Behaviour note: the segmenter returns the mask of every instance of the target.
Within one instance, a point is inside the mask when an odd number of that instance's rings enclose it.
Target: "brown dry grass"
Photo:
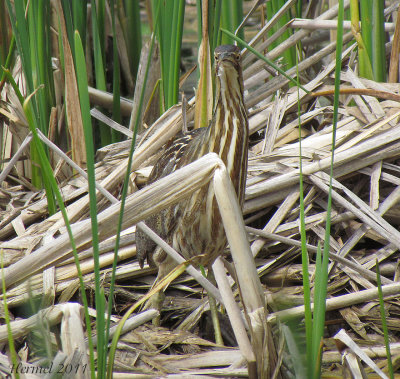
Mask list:
[[[395,371],[400,367],[399,315],[400,311],[399,259],[400,237],[400,122],[399,84],[373,82],[356,76],[354,59],[355,46],[350,44],[343,54],[342,86],[357,89],[370,89],[369,96],[349,93],[341,96],[334,168],[332,228],[330,241],[331,255],[323,361],[324,377],[342,377],[351,363],[366,354],[379,367],[385,371],[387,365],[378,302],[375,268],[376,260],[380,265],[390,340]],[[250,153],[244,216],[251,247],[268,306],[267,323],[273,329],[278,359],[284,378],[292,368],[284,341],[291,333],[285,322],[301,319],[303,298],[302,275],[299,242],[299,159],[297,106],[298,98],[297,88],[289,88],[286,79],[271,75],[262,62],[246,52],[243,57],[246,94],[252,138]],[[66,336],[50,326],[60,325],[64,332],[79,313],[71,303],[79,301],[77,275],[60,213],[48,218],[44,193],[35,191],[21,173],[22,163],[17,163],[0,187],[0,248],[3,253],[8,302],[11,312],[20,315],[31,299],[40,298],[44,310],[28,318],[13,321],[13,330],[20,349],[30,332],[45,330],[47,344],[55,346],[55,337],[68,340]],[[183,276],[169,287],[163,315],[163,326],[141,325],[125,333],[120,342],[115,369],[122,377],[157,376],[177,373],[211,377],[246,377],[248,373],[245,362],[233,336],[229,319],[222,313],[223,334],[230,348],[215,345],[209,331],[208,301],[203,289],[189,276]],[[332,99],[330,95],[313,97],[300,91],[307,238],[309,244],[311,284],[313,281],[315,248],[324,235],[332,133]],[[142,196],[137,208],[130,209],[131,219],[125,222],[125,231],[120,248],[115,299],[115,322],[124,310],[150,288],[155,274],[151,268],[140,269],[135,256],[134,225],[150,208],[154,210],[158,205]],[[87,231],[88,203],[86,182],[81,176],[67,177],[62,158],[55,171],[76,233],[83,238],[78,240],[80,258],[88,293],[93,289],[93,258]],[[148,167],[163,144],[182,128],[181,108],[176,106],[153,125],[150,133],[145,133],[135,154],[131,197],[133,205],[149,173]],[[332,86],[334,66],[331,55],[335,50],[336,41],[323,43],[316,49],[312,30],[300,29],[295,32],[292,44],[302,40],[307,58],[299,66],[302,83],[310,91],[317,92]],[[100,149],[96,174],[97,182],[118,199],[128,154],[128,144],[124,142]],[[99,194],[98,210],[110,214],[100,226],[102,278],[106,294],[109,285],[114,237],[111,223],[116,221],[109,201]],[[9,135],[19,143],[26,137],[15,126],[25,123],[17,109],[1,106],[3,121],[10,126]],[[367,361],[354,367],[373,376],[371,364]],[[267,54],[272,59],[277,58],[289,45],[282,45]],[[194,117],[193,101],[189,101],[186,116],[189,126]],[[6,355],[1,355],[0,369],[6,373],[9,366]],[[255,39],[257,50],[264,51],[262,31]],[[7,343],[6,326],[0,327],[0,342]],[[28,339],[26,360],[35,349]],[[237,287],[232,285],[237,302],[241,304]],[[145,322],[154,317],[155,313],[146,313]],[[298,328],[296,338],[302,340],[302,328]],[[350,33],[344,36],[347,43],[352,38]],[[92,101],[96,105],[98,97],[93,94]],[[381,101],[382,91],[389,97]],[[178,188],[172,182],[170,190]]]

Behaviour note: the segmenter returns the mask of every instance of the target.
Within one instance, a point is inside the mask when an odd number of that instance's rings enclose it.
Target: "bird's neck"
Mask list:
[[[248,138],[249,133],[248,128],[247,116],[243,98],[242,80],[240,72],[235,72],[236,75],[227,75],[224,73],[218,78],[216,98],[216,105],[208,136],[209,152],[213,152],[217,153],[226,166],[239,198],[239,200],[242,200],[244,189],[244,185],[247,168]]]

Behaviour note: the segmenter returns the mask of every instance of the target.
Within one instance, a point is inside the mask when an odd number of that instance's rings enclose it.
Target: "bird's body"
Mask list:
[[[240,51],[238,47],[230,45],[226,45],[215,48],[215,61],[217,80],[216,104],[212,120],[207,128],[200,128],[179,136],[169,143],[164,154],[154,167],[149,178],[149,184],[194,161],[211,152],[217,153],[226,166],[241,205],[243,204],[247,169],[248,139],[248,124],[246,112],[243,100],[243,82],[240,61]],[[223,225],[216,200],[212,181],[179,203],[146,220],[146,224],[175,249],[186,259],[200,256],[199,263],[203,265],[211,264],[223,251],[227,243]],[[174,261],[160,248],[142,232],[138,229],[136,239],[138,260],[142,266],[146,257],[150,264],[155,263],[159,268],[158,279],[164,277],[175,265]]]

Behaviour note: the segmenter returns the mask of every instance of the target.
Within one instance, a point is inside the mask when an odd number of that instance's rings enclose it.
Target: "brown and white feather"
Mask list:
[[[215,48],[215,66],[217,78],[216,104],[210,125],[179,136],[166,147],[165,153],[154,167],[149,179],[150,183],[157,180],[211,152],[217,153],[226,166],[240,203],[243,206],[247,167],[248,141],[249,134],[247,116],[243,98],[243,82],[240,61],[240,48],[230,45],[226,45]],[[146,224],[170,244],[187,259],[201,255],[200,264],[205,265],[212,263],[223,251],[227,243],[225,233],[215,197],[213,183],[211,182],[179,203],[146,220]],[[159,268],[159,278],[167,274],[176,264],[142,232],[137,230],[137,252],[139,261],[142,266],[146,257],[150,264],[156,263]]]

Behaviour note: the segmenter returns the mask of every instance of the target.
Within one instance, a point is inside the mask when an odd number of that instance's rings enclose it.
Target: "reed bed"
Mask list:
[[[171,283],[166,291],[162,326],[153,326],[149,321],[159,315],[155,310],[137,309],[126,325],[117,346],[113,377],[173,377],[180,374],[195,377],[255,377],[254,362],[264,359],[270,377],[307,377],[301,366],[305,352],[303,271],[301,266],[299,166],[299,134],[302,139],[302,166],[309,277],[313,295],[318,245],[325,240],[333,125],[333,92],[336,40],[329,41],[328,21],[337,18],[338,5],[320,13],[317,32],[298,20],[283,25],[292,35],[265,54],[269,59],[276,60],[301,42],[304,56],[297,66],[301,84],[308,92],[296,87],[244,47],[243,52],[245,99],[248,109],[251,138],[243,224],[219,160],[214,156],[207,156],[150,186],[144,187],[152,165],[162,151],[163,145],[184,128],[192,126],[195,115],[195,98],[189,99],[185,106],[173,106],[137,136],[119,246],[112,324],[116,324],[129,306],[141,299],[150,288],[157,273],[150,267],[140,268],[136,258],[135,231],[142,220],[212,180],[220,193],[219,205],[229,211],[224,219],[231,248],[213,265],[218,286],[186,273]],[[344,31],[341,84],[333,175],[329,265],[322,370],[322,377],[389,377],[380,299],[382,303],[394,373],[400,370],[400,336],[399,332],[400,292],[399,276],[400,218],[400,84],[380,82],[360,77],[355,68],[356,46],[351,32]],[[60,211],[50,216],[44,191],[37,191],[17,170],[32,138],[11,87],[6,85],[0,111],[19,147],[0,175],[0,240],[6,301],[10,313],[23,314],[30,304],[41,309],[28,316],[11,319],[10,327],[18,349],[27,341],[26,350],[20,359],[28,367],[39,367],[41,362],[34,343],[59,351],[54,361],[79,368],[81,377],[88,377],[87,336],[83,323],[78,274],[63,217]],[[105,294],[109,292],[123,181],[127,166],[132,129],[112,122],[94,107],[113,109],[113,95],[91,87],[89,91],[93,118],[100,119],[110,131],[116,129],[129,139],[108,145],[96,151],[95,169],[98,224],[99,277]],[[87,175],[42,135],[57,166],[54,171],[64,202],[75,240],[89,306],[93,307],[95,264],[93,253]],[[215,345],[210,327],[209,304],[204,288],[213,294],[221,306],[220,321],[226,346]],[[251,46],[262,54],[283,31],[275,28],[272,19],[248,39]],[[130,115],[135,105],[131,100],[121,99],[121,114]],[[0,372],[10,374],[10,363],[6,353],[0,355]],[[6,324],[0,325],[0,342],[5,345],[10,340]],[[396,19],[398,7],[390,5],[385,12],[388,20]],[[296,77],[296,67],[280,66],[289,76]],[[400,42],[398,33],[386,46],[386,51]],[[395,24],[388,22],[385,27],[392,37]],[[89,313],[94,319],[97,313],[89,307]],[[252,329],[250,342],[245,329]]]

